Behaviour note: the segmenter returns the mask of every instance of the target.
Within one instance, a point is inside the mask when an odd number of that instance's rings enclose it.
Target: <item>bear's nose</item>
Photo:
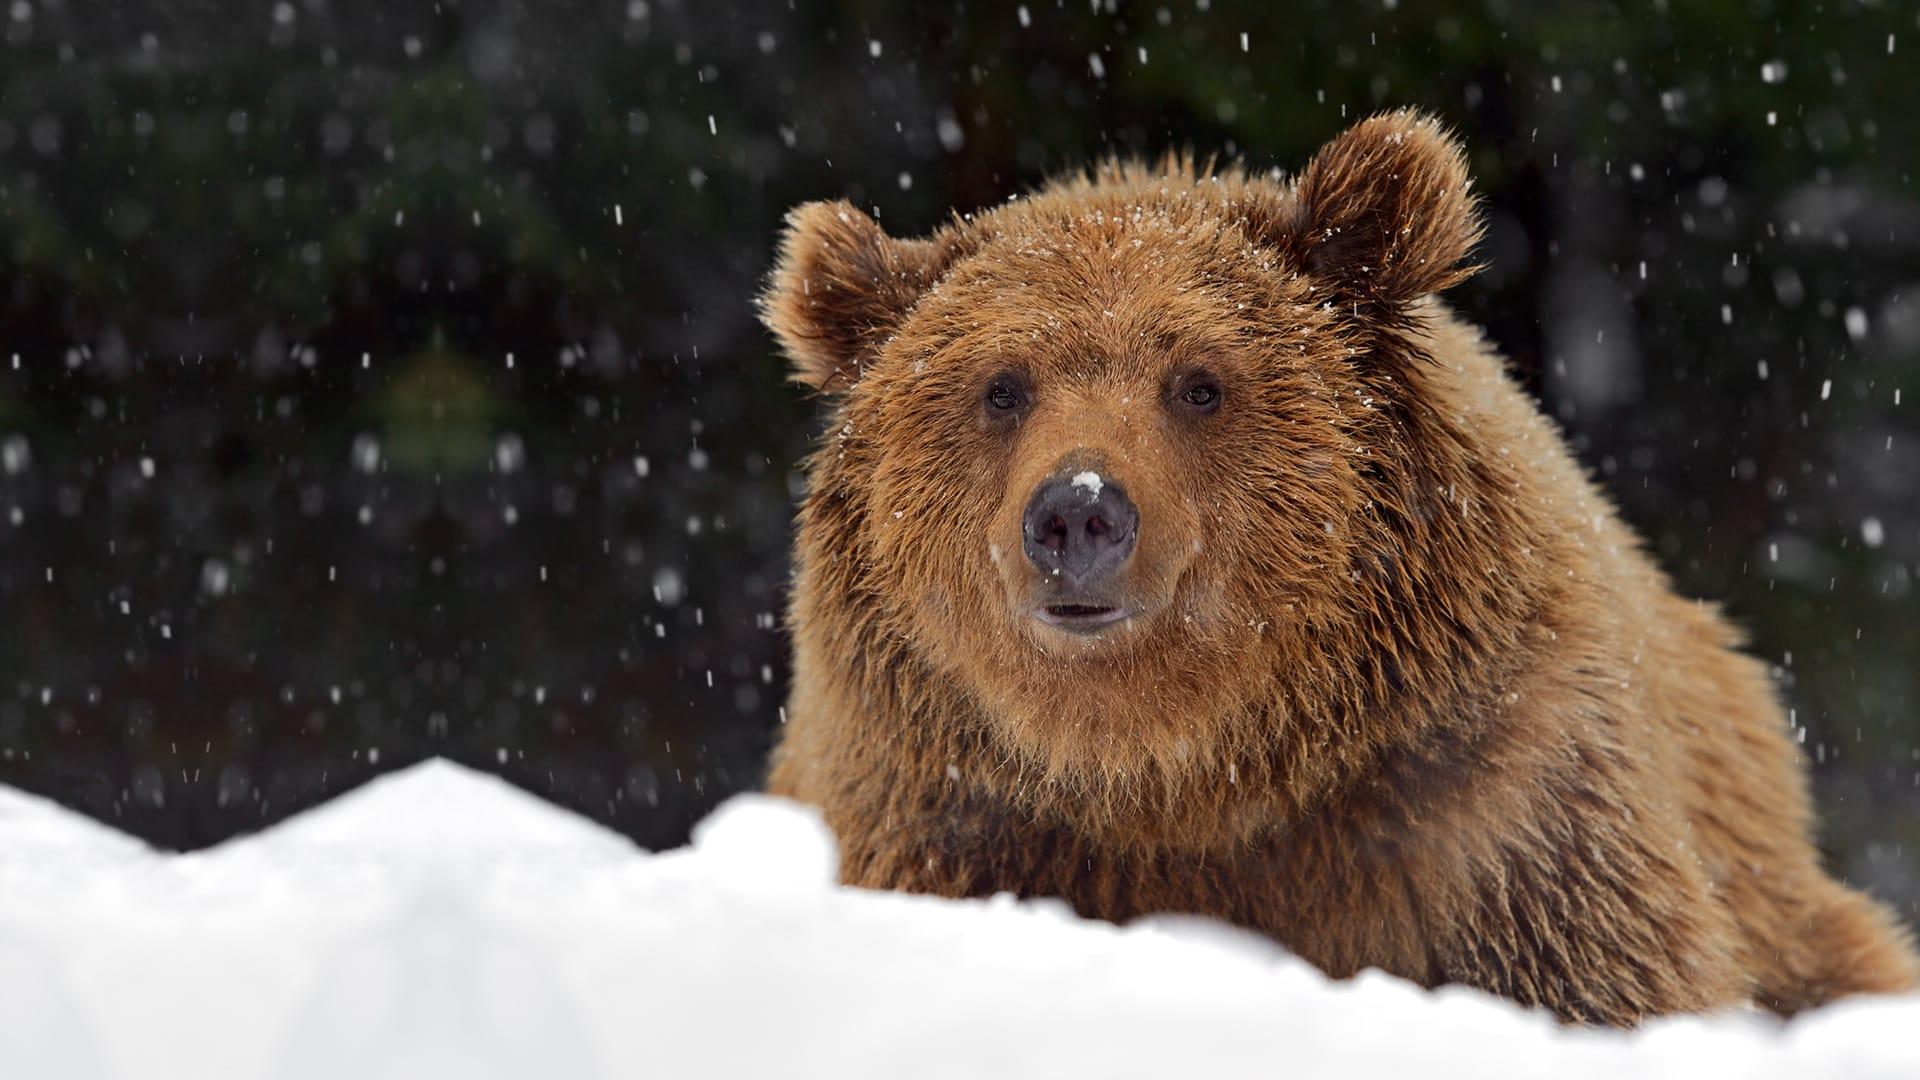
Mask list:
[[[1074,588],[1096,584],[1125,564],[1134,547],[1138,524],[1138,512],[1120,485],[1093,471],[1083,471],[1068,475],[1061,475],[1044,482],[1033,494],[1023,516],[1024,549],[1029,560],[1046,575],[1064,579],[1061,584]]]

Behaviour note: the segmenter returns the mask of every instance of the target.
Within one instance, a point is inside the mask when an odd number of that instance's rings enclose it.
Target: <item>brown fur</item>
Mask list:
[[[1803,771],[1766,675],[1719,613],[1678,597],[1487,345],[1429,295],[1460,280],[1479,227],[1460,150],[1432,121],[1399,112],[1367,120],[1326,146],[1294,184],[1191,165],[1111,165],[904,242],[846,203],[805,205],[793,214],[763,311],[803,381],[831,396],[835,420],[811,460],[797,548],[795,683],[770,788],[821,806],[840,838],[846,882],[951,895],[1055,895],[1108,920],[1164,911],[1210,914],[1265,933],[1337,976],[1374,966],[1428,985],[1464,982],[1583,1021],[1614,1023],[1753,1000],[1784,1014],[1848,993],[1913,987],[1915,954],[1888,914],[1819,869]],[[1038,575],[1021,557],[1020,511],[1036,484],[1062,467],[1097,467],[1125,484],[1142,518],[1125,585],[1138,617],[1089,641],[1029,618]],[[1213,416],[1181,415],[1166,396],[1173,379],[1205,368],[1226,395]],[[986,381],[1010,371],[1031,387],[1031,409],[1010,427],[982,413]]]

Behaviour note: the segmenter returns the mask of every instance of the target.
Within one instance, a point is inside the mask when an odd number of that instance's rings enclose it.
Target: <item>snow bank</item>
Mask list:
[[[1123,929],[1076,919],[1055,903],[957,902],[835,888],[831,839],[808,811],[762,797],[735,799],[702,825],[692,847],[656,856],[490,777],[433,762],[385,779],[266,833],[204,853],[169,857],[31,796],[0,790],[0,1076],[23,1078],[405,1078],[723,1076],[1199,1076],[1227,1074],[1381,1076],[1553,1075],[1558,1080],[1716,1076],[1806,1078],[1920,1077],[1920,1000],[1849,1003],[1788,1026],[1751,1015],[1665,1022],[1630,1035],[1559,1029],[1545,1018],[1463,989],[1431,994],[1381,975],[1335,984],[1265,943],[1218,927],[1171,919]]]

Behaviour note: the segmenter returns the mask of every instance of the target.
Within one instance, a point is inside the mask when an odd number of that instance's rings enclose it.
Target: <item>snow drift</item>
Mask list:
[[[1408,1075],[1552,1075],[1558,1080],[1713,1076],[1807,1078],[1920,1077],[1920,999],[1849,1002],[1787,1025],[1754,1014],[1666,1021],[1629,1034],[1558,1028],[1549,1018],[1462,988],[1430,993],[1379,974],[1336,983],[1261,940],[1197,921],[1159,920],[1124,928],[1080,920],[1054,902],[957,902],[835,887],[831,838],[809,811],[765,797],[736,798],[702,824],[691,848],[656,855],[488,776],[433,762],[386,778],[266,833],[199,854],[164,855],[40,799],[0,789],[0,1076],[36,1080],[75,1077],[171,1078],[816,1076]]]

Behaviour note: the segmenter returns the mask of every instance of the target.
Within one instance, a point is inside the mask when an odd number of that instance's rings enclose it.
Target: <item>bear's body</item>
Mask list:
[[[1365,122],[1326,147],[1297,183],[1119,166],[953,224],[927,240],[893,240],[851,206],[814,204],[795,214],[765,311],[804,381],[833,396],[837,420],[811,462],[797,548],[794,685],[770,788],[820,806],[840,839],[847,883],[954,895],[1050,895],[1107,920],[1171,911],[1215,916],[1266,934],[1337,976],[1374,966],[1428,985],[1462,982],[1595,1023],[1754,1001],[1785,1014],[1847,993],[1912,987],[1913,952],[1886,912],[1823,874],[1813,844],[1803,768],[1765,673],[1715,610],[1678,597],[1489,348],[1430,295],[1459,280],[1477,229],[1460,154],[1429,121],[1398,113]]]

